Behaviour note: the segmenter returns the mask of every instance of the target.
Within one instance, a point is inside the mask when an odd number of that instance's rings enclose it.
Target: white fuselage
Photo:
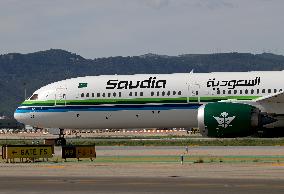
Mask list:
[[[284,115],[284,104],[255,104],[254,99],[273,94],[283,90],[284,75],[284,71],[269,72],[248,72],[194,73],[159,74],[113,75],[91,76],[68,79],[47,85],[34,92],[33,96],[25,101],[16,111],[14,115],[17,120],[23,123],[39,127],[52,128],[86,129],[109,128],[144,128],[197,127],[197,110],[203,104],[220,101],[239,101],[257,106],[262,111],[279,115]],[[269,127],[284,126],[282,119],[278,119],[280,120]]]

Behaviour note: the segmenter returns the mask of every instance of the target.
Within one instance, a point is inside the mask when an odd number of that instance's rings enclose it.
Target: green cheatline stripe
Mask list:
[[[186,97],[181,97],[179,98],[143,98],[123,99],[95,99],[75,100],[65,100],[60,100],[56,101],[56,104],[61,105],[71,105],[90,105],[109,104],[137,104],[156,103],[184,103],[188,102]],[[26,101],[21,105],[26,106],[32,106],[30,105],[37,106],[52,106],[55,104],[55,100],[49,100],[45,101]]]
[[[182,97],[178,98],[143,98],[121,99],[95,99],[73,100],[57,100],[56,103],[58,105],[90,105],[111,104],[137,104],[156,103],[187,103],[187,100],[189,100],[189,102],[196,103],[198,102],[198,97],[190,97],[187,99],[187,97]],[[215,96],[210,96],[208,97],[200,97],[200,102],[216,102],[222,100],[234,99],[235,100],[251,100],[261,97],[259,96],[219,96],[221,97]],[[55,104],[55,100],[48,100],[46,101],[27,101],[23,102],[22,106],[52,106]]]
[[[227,100],[231,99],[236,100],[251,100],[259,98],[261,96],[227,96],[213,97],[215,96],[211,97],[212,96],[208,97],[201,97],[200,100],[202,102],[211,102],[223,100]]]

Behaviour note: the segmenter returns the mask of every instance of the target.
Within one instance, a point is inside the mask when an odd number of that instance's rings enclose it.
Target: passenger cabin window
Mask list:
[[[154,92],[152,90],[151,95],[152,96],[154,96]]]
[[[173,91],[173,95],[176,95],[176,91]]]
[[[234,90],[234,94],[237,94],[237,90]]]
[[[84,97],[84,93],[81,93],[81,97],[83,98]]]
[[[239,93],[242,94],[242,90],[240,90]]]
[[[218,88],[217,93],[218,94],[220,94],[220,90]]]
[[[183,93],[180,91],[179,90],[178,95],[181,95]]]
[[[30,98],[29,100],[37,100],[38,98],[38,94],[33,94]]]
[[[268,93],[271,93],[271,89],[268,89]]]
[[[140,92],[140,96],[143,96],[143,92]]]
[[[280,89],[279,92],[282,92],[282,89]]]
[[[86,93],[86,97],[89,97],[89,93]]]
[[[246,94],[248,94],[248,90],[246,88],[245,93]]]
[[[100,93],[97,93],[97,97],[100,97]]]
[[[167,96],[170,96],[170,91],[168,91],[167,94]]]
[[[274,89],[274,93],[277,93],[277,89]]]
[[[95,96],[93,92],[92,95],[93,99]]]
[[[228,94],[231,94],[231,90],[228,90]]]
[[[265,89],[262,89],[262,93],[265,93]]]
[[[257,89],[257,94],[259,94],[259,89]]]
[[[251,90],[251,94],[254,94],[254,90],[252,88]]]

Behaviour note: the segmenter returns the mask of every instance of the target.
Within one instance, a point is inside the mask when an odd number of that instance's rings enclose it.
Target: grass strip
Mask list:
[[[206,139],[198,138],[184,138],[178,139],[180,138],[173,138],[149,139],[148,140],[146,136],[145,139],[129,139],[111,138],[107,139],[103,138],[104,139],[90,138],[67,138],[67,144],[76,145],[92,145],[96,144],[98,146],[284,146],[284,138],[228,138],[212,139],[204,138]],[[4,144],[15,145],[24,145],[41,144],[45,143],[43,139],[0,139],[0,145],[6,145]]]

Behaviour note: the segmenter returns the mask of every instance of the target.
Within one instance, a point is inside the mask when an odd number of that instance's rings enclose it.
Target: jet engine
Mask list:
[[[203,136],[214,137],[238,137],[251,135],[255,132],[257,128],[265,124],[273,122],[272,120],[263,115],[259,109],[251,105],[239,103],[225,102],[218,102],[214,103],[209,103],[202,106],[198,109],[198,126],[200,131]]]

